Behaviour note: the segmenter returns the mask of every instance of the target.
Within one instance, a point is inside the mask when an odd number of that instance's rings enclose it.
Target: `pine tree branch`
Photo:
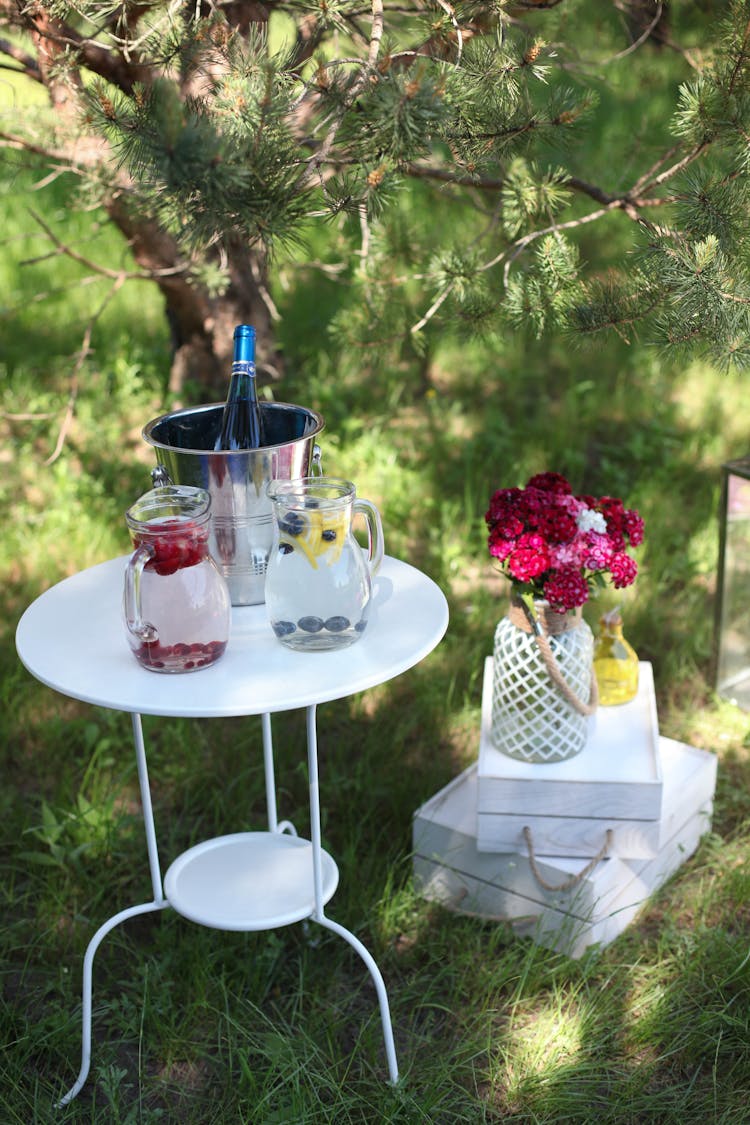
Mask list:
[[[724,291],[719,290],[718,295],[722,298],[728,301],[747,305],[750,305],[750,298]]]
[[[296,36],[293,51],[293,62],[290,67],[290,71],[299,75],[305,65],[313,56],[325,36],[322,28],[312,13],[299,21],[296,28]]]
[[[42,75],[36,57],[27,53],[15,44],[4,38],[0,38],[0,53],[20,64],[22,73],[28,77],[38,82],[42,83]],[[18,71],[18,67],[12,67],[3,65],[3,69]]]
[[[174,267],[146,271],[138,270],[113,270],[89,259],[61,241],[43,219],[33,210],[29,209],[30,214],[56,248],[55,255],[63,255],[93,271],[101,276],[119,283],[129,280],[153,280],[160,277],[178,276],[187,273],[187,266],[181,265]],[[26,260],[22,265],[26,265],[43,259],[39,258]],[[45,259],[52,255],[45,255]]]
[[[27,23],[36,35],[54,49],[53,54],[58,55],[71,50],[80,67],[107,80],[127,95],[131,95],[136,83],[144,81],[151,71],[133,59],[127,60],[121,53],[82,35],[67,23],[51,17],[41,8],[30,9]]]
[[[637,213],[640,208],[663,206],[674,201],[672,197],[652,198],[636,191],[635,187],[626,192],[616,193],[608,193],[601,188],[577,177],[570,177],[564,180],[565,186],[584,195],[601,204],[608,210],[621,209],[636,221],[640,218]],[[461,187],[474,188],[483,192],[500,192],[507,186],[506,178],[486,178],[453,171],[444,167],[411,164],[404,167],[402,171],[411,177],[436,181]],[[673,166],[669,171],[659,178],[660,181],[678,172],[700,153],[698,152]]]
[[[750,19],[745,24],[742,40],[741,50],[737,54],[728,85],[728,94],[733,95],[741,74],[748,61],[748,54],[750,50]]]
[[[674,145],[665,152],[661,154],[645,172],[637,179],[630,190],[634,193],[640,193],[664,165],[676,155],[681,149],[681,145]]]
[[[98,309],[94,311],[86,326],[82,343],[77,354],[76,359],[71,375],[69,394],[65,412],[54,450],[44,462],[47,466],[53,464],[61,454],[74,417],[79,387],[79,376],[86,358],[91,354],[91,342],[94,326],[127,279],[125,274],[121,274],[114,282]]]
[[[58,149],[52,146],[33,141],[21,135],[0,131],[0,148],[6,148],[16,151],[23,151],[40,156],[51,161],[64,162],[70,172],[76,172],[77,168],[69,153],[62,149]]]
[[[642,44],[646,42],[661,19],[663,12],[663,3],[659,0],[656,5],[656,12],[651,22],[637,39],[627,48],[606,60],[604,65],[622,59],[637,50]]]
[[[367,60],[361,64],[360,73],[350,87],[318,151],[311,159],[301,177],[299,186],[302,188],[318,175],[334,144],[345,114],[355,101],[364,87],[377,62],[384,30],[384,17],[382,0],[372,0],[372,21]]]
[[[599,209],[579,218],[560,223],[555,223],[531,232],[515,241],[492,259],[479,266],[478,272],[486,272],[494,268],[504,261],[503,283],[507,289],[510,269],[513,263],[526,249],[531,243],[545,236],[576,228],[598,220],[615,210],[615,204]],[[443,288],[431,306],[411,328],[412,333],[420,332],[434,316],[455,287],[455,281],[451,280]]]
[[[455,286],[455,281],[452,280],[442,289],[438,296],[430,307],[416,323],[411,326],[410,330],[411,334],[416,334],[424,328],[439,310],[442,305],[452,292]]]
[[[507,248],[493,259],[479,268],[483,271],[493,268],[505,260],[504,275],[504,283],[507,287],[509,272],[513,263],[531,243],[549,234],[555,234],[565,230],[570,230],[598,220],[612,211],[614,207],[605,207],[576,219],[550,224],[549,226],[532,231],[516,240]]]
[[[709,141],[702,141],[676,163],[653,177],[648,173],[638,181],[632,190],[641,191],[650,190],[672,178],[691,164],[709,147]]]
[[[444,0],[435,0],[438,4],[446,13],[451,21],[456,36],[457,44],[457,48],[455,64],[456,66],[460,65],[463,49],[463,34],[455,15],[455,11],[452,6]]]
[[[560,5],[565,0],[516,0],[513,7],[517,10],[526,11],[540,11],[552,9]]]

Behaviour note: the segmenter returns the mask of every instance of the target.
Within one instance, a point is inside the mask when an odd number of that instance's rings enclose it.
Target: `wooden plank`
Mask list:
[[[658,856],[646,861],[634,879],[629,879],[609,901],[607,914],[592,913],[589,918],[584,918],[524,896],[505,887],[492,885],[466,872],[458,871],[437,861],[420,856],[414,856],[414,882],[426,899],[438,902],[457,913],[468,914],[486,920],[510,923],[518,936],[529,936],[537,943],[577,959],[591,945],[608,946],[642,912],[650,897],[696,850],[701,837],[710,825],[710,809],[706,809],[688,820]]]
[[[500,752],[491,743],[492,657],[485,660],[478,770],[478,812],[485,814],[510,814],[646,820],[659,821],[661,814],[663,781],[658,750],[658,726],[652,668],[648,662],[640,662],[638,697],[628,703],[614,707],[600,707],[589,721],[589,736],[584,751],[565,762],[537,764],[518,761]]]
[[[507,888],[529,900],[559,908],[583,918],[589,917],[600,897],[609,892],[616,893],[628,873],[625,863],[619,857],[602,861],[596,868],[596,886],[590,877],[570,891],[547,890],[537,881],[527,857],[517,852],[500,853],[478,852],[476,845],[476,806],[477,780],[476,765],[472,765],[417,811],[413,823],[413,850],[415,854],[437,862],[458,871],[466,872],[494,888]],[[577,876],[587,867],[587,859],[538,856],[537,867],[543,880],[555,887],[572,876]]]
[[[681,754],[670,752],[671,740],[659,740],[663,774],[671,772],[670,785],[663,784],[662,814],[659,820],[604,818],[583,818],[571,807],[569,816],[563,817],[485,813],[477,810],[477,848],[481,851],[500,852],[527,851],[523,828],[530,828],[534,854],[588,857],[596,855],[605,843],[607,830],[611,831],[608,855],[631,859],[654,857],[679,827],[684,818],[684,809],[699,806],[712,796],[715,785],[716,763],[714,756],[684,745]]]
[[[649,897],[695,849],[702,834],[710,828],[716,776],[716,757],[708,752],[662,737],[659,746],[663,763],[666,813],[662,830],[664,841],[655,857],[626,860],[618,857],[602,860],[586,873],[587,861],[578,857],[538,856],[534,867],[525,854],[479,852],[476,847],[477,766],[469,767],[416,811],[413,824],[414,879],[423,894],[456,910],[486,918],[512,921],[520,919],[523,932],[533,932],[536,940],[577,956],[592,942],[606,944],[625,928]],[[579,876],[579,883],[565,890],[560,885],[572,876]]]

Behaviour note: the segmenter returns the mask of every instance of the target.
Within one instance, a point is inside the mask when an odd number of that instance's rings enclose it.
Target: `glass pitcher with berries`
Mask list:
[[[272,503],[274,535],[265,581],[265,599],[269,621],[276,636],[287,647],[300,651],[323,651],[346,647],[361,638],[366,627],[372,591],[372,580],[383,558],[383,531],[378,511],[373,502],[357,497],[353,482],[331,477],[315,477],[271,481],[267,491]],[[367,547],[361,547],[354,535],[353,521],[356,516],[362,517],[367,533]]]
[[[210,497],[207,491],[195,487],[169,485],[155,488],[138,499],[125,514],[134,549],[125,571],[123,609],[127,640],[135,657],[144,668],[155,672],[174,673],[195,671],[213,665],[225,651],[229,635],[231,606],[227,584],[208,550]]]

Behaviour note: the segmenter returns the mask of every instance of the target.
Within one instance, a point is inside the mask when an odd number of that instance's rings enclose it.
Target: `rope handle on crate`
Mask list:
[[[519,604],[524,614],[541,654],[546,669],[551,679],[568,703],[580,714],[584,716],[591,716],[597,711],[599,697],[598,684],[592,667],[589,700],[587,704],[577,696],[563,676],[551,647],[548,636],[544,631],[542,624],[536,618],[523,600],[519,599]]]
[[[523,836],[527,846],[530,866],[533,874],[537,881],[545,890],[554,892],[568,890],[584,880],[601,860],[605,858],[613,841],[613,829],[607,829],[604,843],[599,851],[579,873],[570,876],[560,884],[554,885],[548,882],[542,875],[537,863],[533,847],[533,843],[531,829],[527,826],[523,827]]]

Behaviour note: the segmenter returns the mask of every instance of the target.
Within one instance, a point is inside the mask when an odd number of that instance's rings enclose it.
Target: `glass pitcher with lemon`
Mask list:
[[[277,638],[289,648],[302,651],[322,651],[346,647],[361,638],[366,628],[372,591],[372,580],[383,558],[383,532],[379,512],[371,501],[357,497],[353,482],[333,477],[317,476],[299,479],[272,481],[268,487],[274,522],[274,537],[266,575],[265,600],[270,623]],[[361,515],[367,531],[367,548],[360,547],[353,531],[353,520]]]

